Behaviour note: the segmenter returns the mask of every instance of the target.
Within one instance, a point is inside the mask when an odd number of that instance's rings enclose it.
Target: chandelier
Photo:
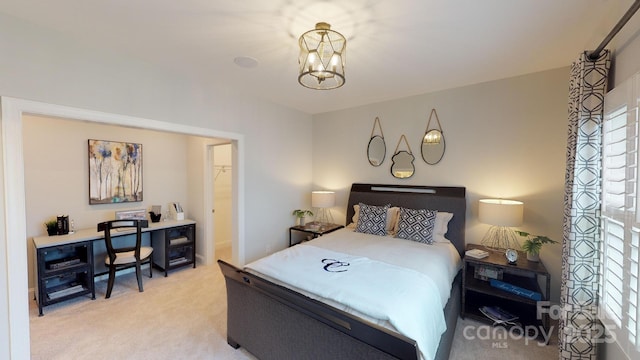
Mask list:
[[[299,42],[300,49],[299,62],[300,67],[298,80],[300,84],[308,88],[322,90],[334,89],[342,86],[345,81],[345,66],[346,40],[343,35],[330,29],[330,24],[322,22],[316,24],[315,29],[306,32],[300,37]]]

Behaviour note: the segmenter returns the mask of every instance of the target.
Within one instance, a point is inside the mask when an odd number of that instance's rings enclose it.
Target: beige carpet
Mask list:
[[[165,278],[162,273],[155,271],[152,280],[145,275],[143,293],[138,292],[134,273],[118,276],[110,299],[104,299],[107,281],[97,281],[96,286],[96,301],[83,297],[44,308],[44,316],[39,318],[35,300],[30,305],[31,347],[32,359],[256,359],[243,349],[235,350],[226,343],[226,298],[223,278],[217,265],[186,268],[172,272]],[[494,339],[480,340],[484,334],[478,327],[484,324],[459,319],[451,359],[558,359],[556,335],[552,336],[552,343],[548,346],[538,346],[535,341],[526,345],[524,340],[504,339]],[[222,258],[228,258],[228,252],[219,252]]]

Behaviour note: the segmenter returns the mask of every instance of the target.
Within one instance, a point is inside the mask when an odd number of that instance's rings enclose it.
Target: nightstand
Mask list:
[[[470,244],[466,246],[467,250],[478,248],[489,251],[489,256],[481,259],[477,259],[467,256],[463,258],[462,303],[461,315],[463,319],[467,317],[480,321],[494,323],[478,310],[484,306],[497,306],[519,317],[518,321],[524,329],[533,330],[532,326],[537,327],[539,336],[543,330],[547,334],[550,326],[548,303],[550,288],[550,275],[544,266],[542,262],[531,262],[526,259],[526,253],[519,251],[516,264],[509,264],[503,251],[495,251],[489,250],[480,245]],[[502,282],[541,294],[540,306],[547,308],[538,319],[538,312],[539,301],[494,287],[490,283],[491,278],[496,278]]]
[[[311,234],[311,238],[316,238],[325,234],[335,231],[344,227],[343,225],[333,224],[321,224],[313,222],[300,226],[301,225],[289,227],[289,245],[290,247],[299,243],[303,241],[293,242],[292,239],[292,232],[301,232]]]

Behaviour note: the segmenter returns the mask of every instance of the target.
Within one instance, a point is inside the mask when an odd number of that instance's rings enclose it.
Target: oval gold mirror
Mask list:
[[[367,152],[369,163],[373,166],[380,166],[383,162],[385,158],[386,154],[386,145],[383,137],[378,135],[374,135],[370,140],[367,148]]]
[[[422,158],[427,164],[434,165],[441,161],[444,155],[446,146],[444,137],[440,130],[432,129],[427,132],[423,138],[421,149]]]
[[[371,165],[376,167],[381,165],[384,161],[386,154],[386,145],[379,118],[377,116],[374,121],[373,130],[372,128],[371,137],[367,149],[367,154],[368,160]],[[381,135],[374,135],[377,126],[378,127]]]
[[[432,109],[424,135],[421,144],[421,152],[423,160],[430,165],[434,165],[440,162],[444,155],[446,147],[445,144],[445,140],[440,122],[436,110]],[[437,128],[430,129],[431,118],[434,114],[437,122]]]

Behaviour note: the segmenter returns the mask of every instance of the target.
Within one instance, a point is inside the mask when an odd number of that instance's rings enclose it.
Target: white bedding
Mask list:
[[[428,360],[434,358],[441,335],[447,329],[442,309],[446,305],[451,289],[451,283],[461,266],[460,257],[451,243],[422,244],[408,240],[357,233],[350,229],[342,229],[305,243],[281,251],[247,265],[246,269],[308,296],[412,338],[417,342],[421,357]]]

